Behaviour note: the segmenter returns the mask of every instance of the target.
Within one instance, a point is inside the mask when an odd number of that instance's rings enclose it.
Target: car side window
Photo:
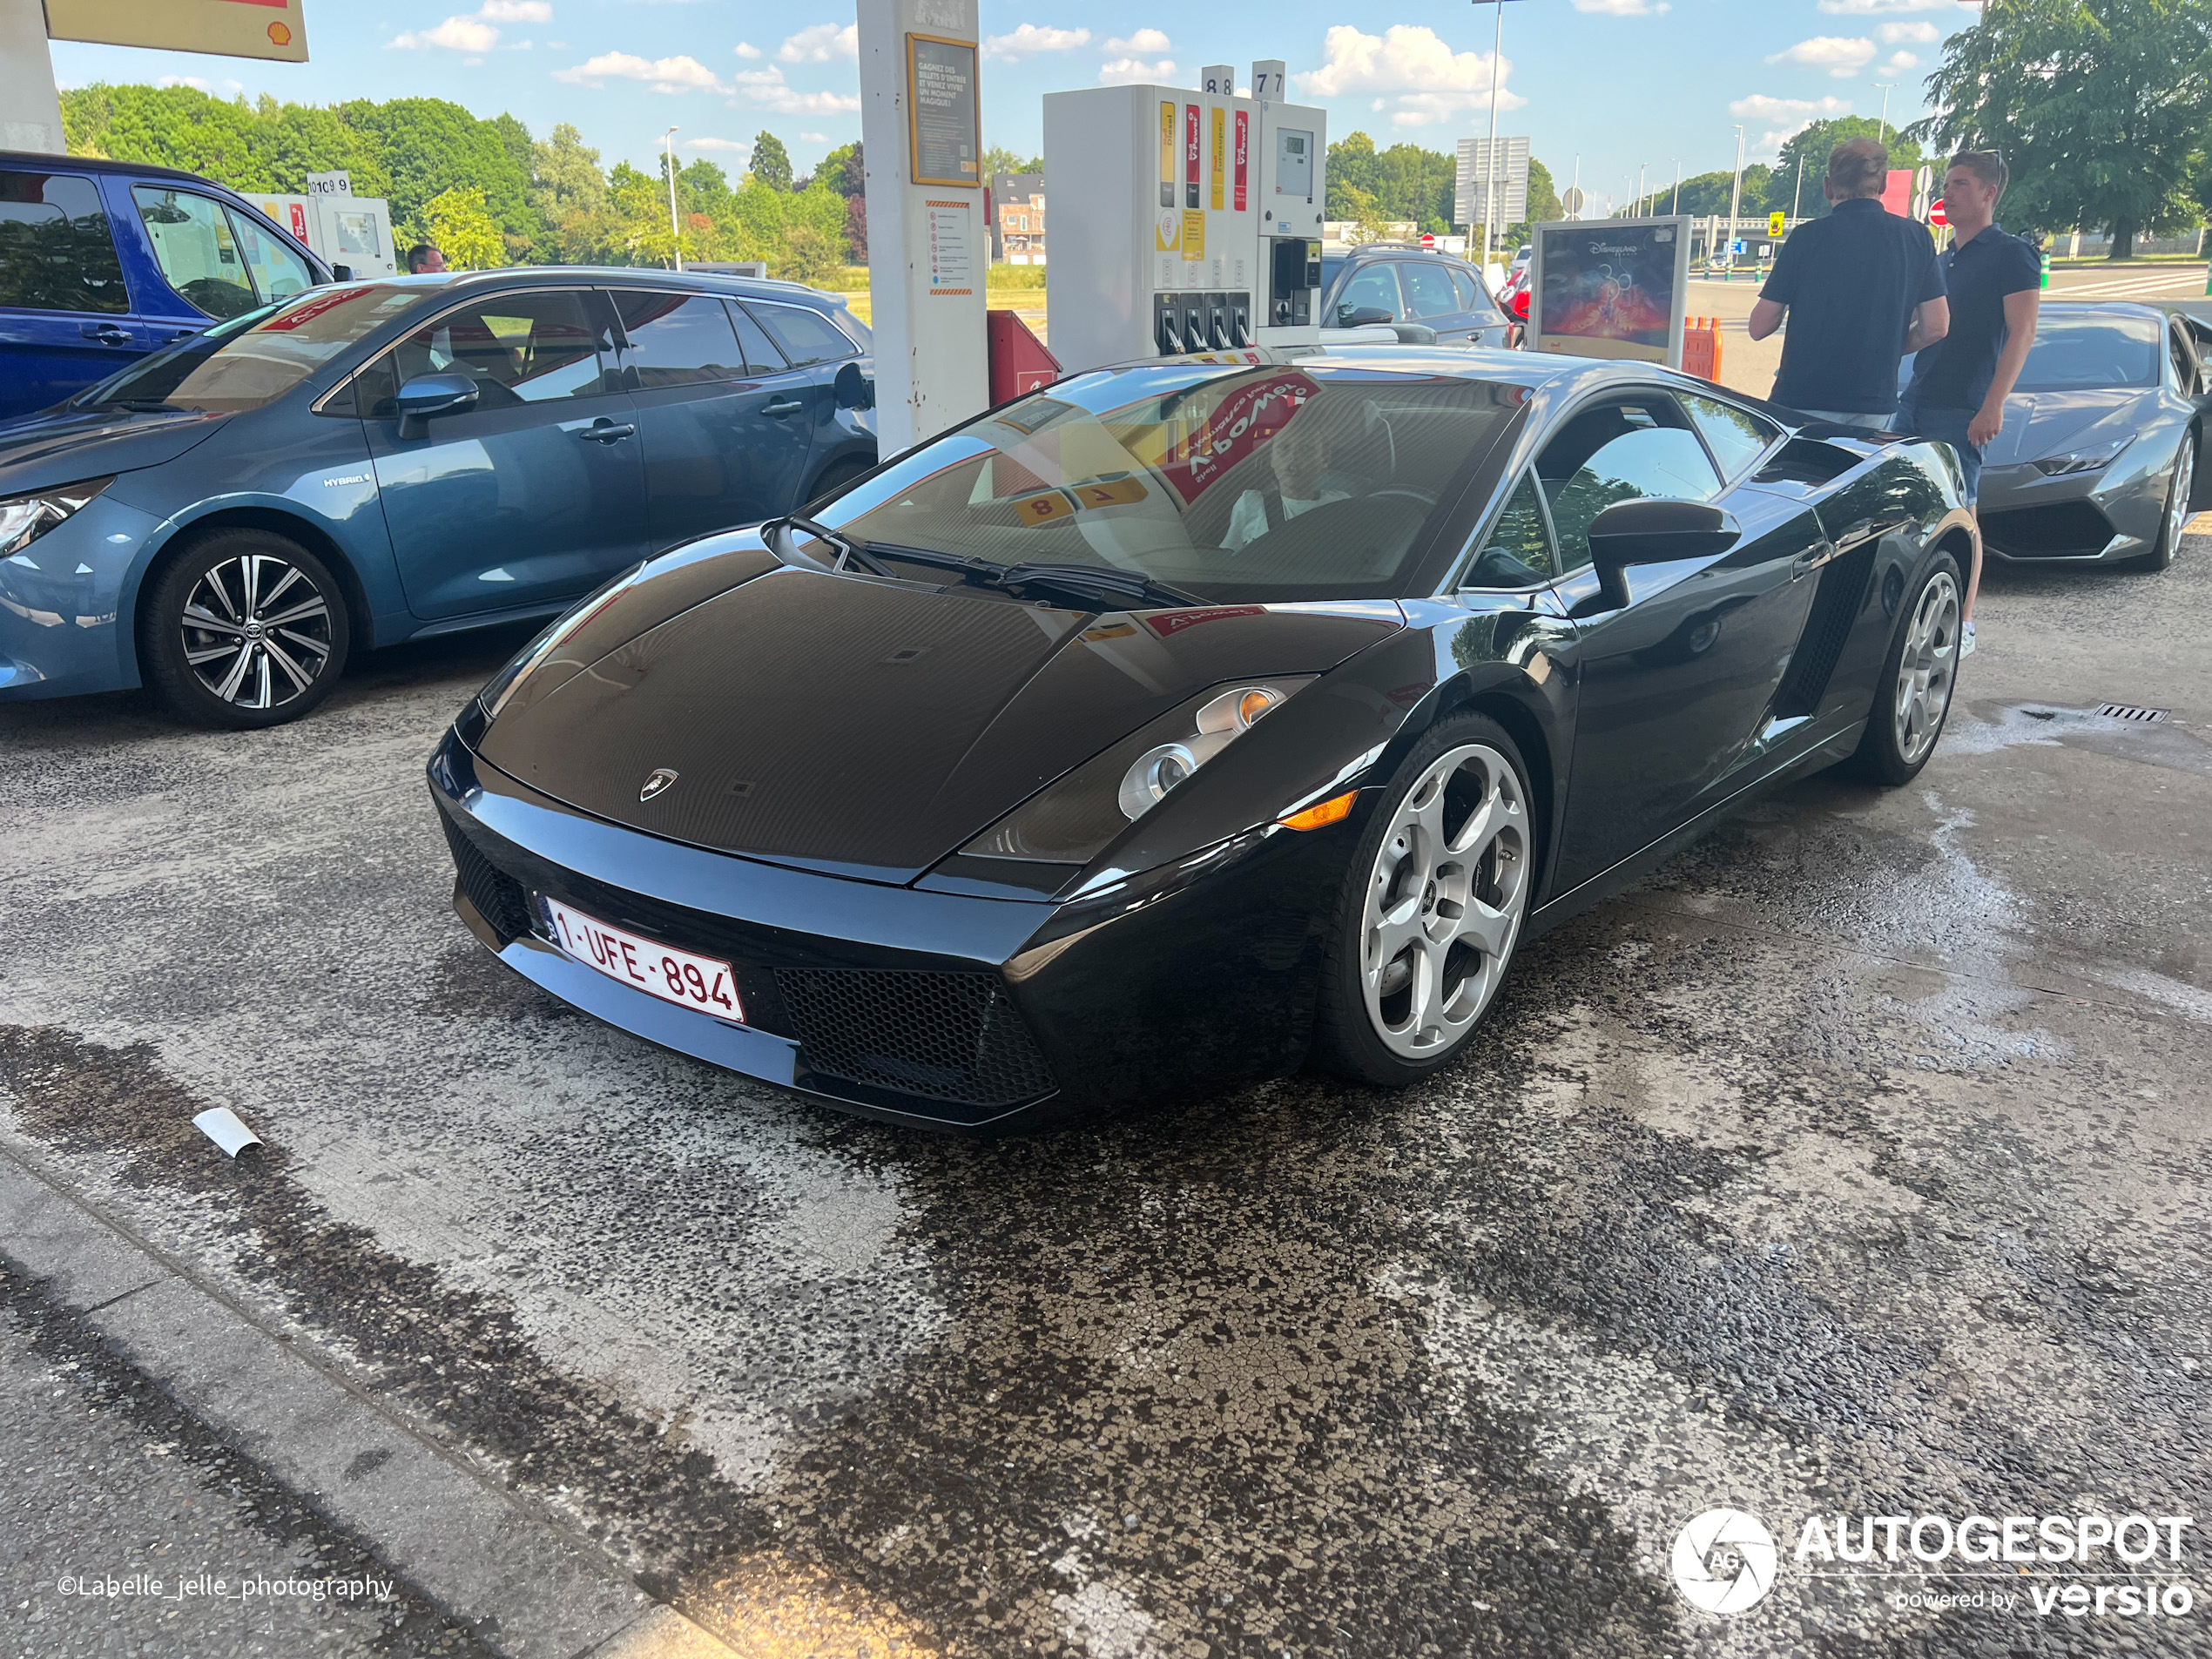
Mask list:
[[[1397,279],[1389,262],[1375,262],[1359,268],[1349,280],[1337,303],[1337,321],[1341,326],[1350,326],[1352,318],[1361,310],[1379,310],[1388,313],[1391,320],[1399,320],[1405,314]]]
[[[799,307],[753,302],[746,306],[781,347],[792,368],[801,368],[859,355],[859,347],[821,313]]]
[[[1589,562],[1588,529],[1600,512],[1620,501],[1644,498],[1708,501],[1722,486],[1703,445],[1670,396],[1654,395],[1610,400],[1581,410],[1571,417],[1539,457],[1536,472],[1548,502],[1561,574],[1571,572]]]
[[[311,269],[289,244],[289,239],[273,236],[243,215],[228,210],[234,239],[241,252],[247,272],[262,303],[293,296],[315,285]]]
[[[478,384],[480,411],[592,396],[618,389],[610,331],[590,295],[575,290],[536,290],[496,295],[442,315],[404,339],[360,378],[360,400],[368,418],[389,418],[396,390],[415,377],[432,374],[465,374]]]
[[[2177,388],[2183,396],[2195,396],[2199,390],[2199,373],[2195,356],[2179,323],[2169,325],[2169,347],[2175,372]]]
[[[725,302],[727,314],[734,326],[750,372],[755,375],[772,375],[787,372],[790,367],[782,352],[760,325],[744,307],[733,302]]]
[[[1462,590],[1514,590],[1535,585],[1560,574],[1534,474],[1525,474],[1509,497],[1460,585]]]
[[[1470,271],[1453,267],[1448,273],[1460,300],[1460,310],[1480,317],[1495,318],[1496,307],[1485,295]]]
[[[130,304],[110,225],[93,180],[84,176],[0,170],[0,306],[77,313],[126,314]]]
[[[1686,394],[1679,399],[1700,433],[1704,436],[1727,482],[1737,479],[1781,434],[1781,428],[1753,413],[1722,401]]]
[[[229,216],[219,203],[192,192],[156,186],[138,185],[132,194],[162,273],[177,294],[202,313],[220,320],[242,314],[260,304]]]
[[[1447,269],[1440,263],[1409,260],[1398,262],[1398,275],[1406,292],[1410,315],[1416,320],[1426,320],[1455,315],[1464,309]]]
[[[628,343],[623,356],[627,378],[633,390],[742,380],[748,374],[745,357],[722,300],[713,295],[613,291]]]

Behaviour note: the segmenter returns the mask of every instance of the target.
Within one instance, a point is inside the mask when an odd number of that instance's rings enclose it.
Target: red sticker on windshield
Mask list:
[[[368,288],[357,287],[335,290],[318,294],[260,326],[263,332],[285,332],[292,330],[368,292]]]
[[[1276,436],[1320,388],[1303,373],[1291,372],[1253,381],[1237,388],[1198,423],[1195,430],[1179,433],[1158,470],[1187,505],[1194,502],[1225,474]]]
[[[1255,605],[1207,608],[1203,610],[1175,611],[1141,618],[1157,635],[1165,637],[1206,623],[1235,617],[1266,614],[1265,607]]]

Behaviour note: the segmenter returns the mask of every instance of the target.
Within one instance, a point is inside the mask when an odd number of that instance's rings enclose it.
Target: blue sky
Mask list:
[[[573,121],[604,157],[650,166],[663,128],[678,123],[681,151],[741,171],[752,136],[765,126],[783,138],[802,172],[828,148],[860,136],[851,10],[808,0],[307,0],[311,63],[298,65],[55,42],[58,81],[188,79],[213,91],[326,103],[349,97],[445,96],[484,116],[509,109],[542,138],[559,120]],[[1732,164],[1738,123],[1751,158],[1770,157],[1787,134],[1817,115],[1878,113],[1887,81],[1892,120],[1917,118],[1941,38],[1979,20],[1979,6],[1950,0],[1516,0],[1505,7],[1500,132],[1527,134],[1564,188],[1576,160],[1594,207],[1634,194],[1638,165],[1649,164],[1650,185]],[[1443,150],[1486,130],[1494,8],[1482,3],[1345,13],[1339,0],[1286,0],[1197,17],[1164,0],[1107,7],[1090,0],[983,0],[985,141],[1028,152],[1040,144],[1042,94],[1118,78],[1194,84],[1201,65],[1231,62],[1244,79],[1255,56],[1287,59],[1294,95],[1328,106],[1332,138],[1364,128],[1383,146],[1404,138]]]

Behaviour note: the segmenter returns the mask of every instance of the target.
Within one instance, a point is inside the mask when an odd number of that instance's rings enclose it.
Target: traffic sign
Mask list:
[[[1930,205],[1928,223],[1936,227],[1946,227],[1948,222],[1945,204],[1942,199],[1938,199]]]
[[[1433,233],[1423,233],[1420,239],[1420,245],[1424,250],[1433,251],[1437,245],[1437,239]]]
[[[1784,234],[1788,216],[1781,211],[1776,211],[1770,213],[1768,234],[1771,238],[1778,238]]]
[[[1561,206],[1569,216],[1580,213],[1587,200],[1586,194],[1577,187],[1570,187],[1561,198]]]

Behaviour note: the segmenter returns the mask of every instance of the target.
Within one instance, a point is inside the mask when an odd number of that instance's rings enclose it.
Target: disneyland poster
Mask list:
[[[1583,221],[1536,226],[1533,284],[1536,296],[1531,346],[1540,351],[1595,357],[1638,360],[1679,367],[1687,300],[1689,220],[1670,219]]]

